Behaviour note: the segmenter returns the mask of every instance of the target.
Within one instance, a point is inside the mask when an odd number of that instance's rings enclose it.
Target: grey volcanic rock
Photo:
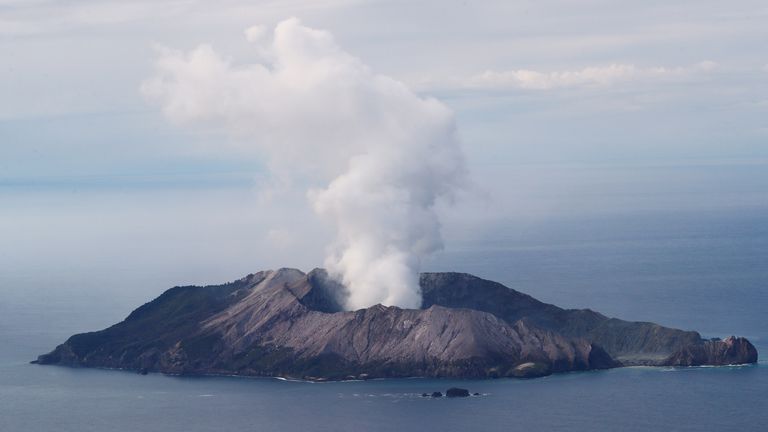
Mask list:
[[[48,354],[39,356],[37,363],[92,367],[120,368],[178,374],[227,374],[295,377],[311,380],[419,376],[442,377],[535,377],[557,372],[606,368],[632,364],[678,365],[721,364],[756,362],[757,352],[746,339],[704,340],[696,333],[666,328],[650,323],[634,323],[609,318],[588,310],[565,310],[500,285],[461,273],[426,273],[420,278],[425,301],[422,309],[412,310],[378,305],[355,311],[341,310],[347,292],[319,269],[306,274],[294,269],[258,272],[235,282],[218,286],[173,288],[131,313],[124,321],[102,331],[75,335]]]
[[[722,340],[708,340],[701,344],[697,344],[686,346],[682,348],[666,359],[666,363],[673,366],[692,366],[705,364],[714,365],[725,365],[749,363],[757,363],[757,350],[746,338],[731,336]]]
[[[528,363],[523,363],[517,366],[510,372],[510,376],[518,378],[536,378],[546,376],[551,374],[550,367],[546,364],[542,363],[530,362],[526,362]]]
[[[458,273],[423,273],[420,281],[424,299],[424,307],[439,305],[447,307],[464,307],[488,312],[509,322],[524,320],[532,325],[571,338],[582,338],[599,347],[613,359],[624,366],[637,365],[665,366],[678,365],[713,365],[755,363],[757,359],[757,352],[750,342],[743,338],[731,343],[734,347],[729,349],[727,340],[721,341],[704,340],[697,332],[674,329],[647,322],[631,322],[608,317],[588,309],[569,310],[545,303],[497,283],[481,279],[471,275]]]

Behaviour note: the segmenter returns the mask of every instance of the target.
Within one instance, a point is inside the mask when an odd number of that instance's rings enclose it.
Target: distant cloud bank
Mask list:
[[[686,80],[713,71],[718,67],[717,63],[710,61],[703,61],[689,66],[673,67],[658,66],[652,67],[640,67],[633,64],[616,63],[603,66],[593,66],[580,69],[556,71],[541,71],[525,69],[501,70],[488,70],[467,77],[427,80],[422,83],[422,87],[430,89],[466,89],[487,90],[491,89],[504,90],[514,89],[533,90],[548,90],[562,88],[585,87],[600,87],[624,84],[641,81],[646,82],[670,80]]]

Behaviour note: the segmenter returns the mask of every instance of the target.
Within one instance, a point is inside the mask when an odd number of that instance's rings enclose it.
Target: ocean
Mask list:
[[[162,268],[124,263],[54,266],[11,266],[13,246],[3,247],[5,263],[0,271],[0,431],[300,431],[548,430],[557,431],[728,431],[760,430],[768,424],[768,306],[768,208],[762,206],[720,207],[716,209],[668,212],[662,211],[563,215],[532,225],[502,220],[448,235],[446,249],[424,265],[428,271],[458,270],[494,280],[548,302],[570,308],[591,308],[607,315],[700,331],[704,337],[746,336],[757,346],[761,359],[758,365],[726,367],[670,368],[629,368],[555,375],[539,379],[454,380],[410,379],[320,383],[229,377],[183,377],[33,365],[28,363],[74,333],[99,329],[123,319],[129,311],[169,288],[186,269],[180,265],[163,273]],[[444,391],[454,385],[482,395],[463,399],[420,398],[422,392]],[[244,276],[230,267],[221,267],[222,282]],[[134,244],[128,254],[142,253]]]

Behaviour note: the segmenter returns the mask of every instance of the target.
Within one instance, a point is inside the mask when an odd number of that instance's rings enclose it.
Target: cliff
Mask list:
[[[607,317],[589,310],[566,310],[542,302],[497,283],[460,273],[422,273],[423,308],[416,310],[377,306],[355,311],[342,311],[344,290],[318,268],[308,274],[292,269],[259,272],[225,285],[173,288],[131,313],[124,321],[102,331],[74,335],[50,353],[39,356],[37,363],[142,370],[179,374],[227,374],[325,379],[426,376],[439,377],[534,377],[556,372],[609,368],[627,365],[716,365],[757,362],[757,351],[747,339],[703,340],[698,333],[667,328],[651,323],[629,322]]]

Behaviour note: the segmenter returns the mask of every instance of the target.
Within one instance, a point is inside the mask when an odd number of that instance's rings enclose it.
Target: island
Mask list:
[[[32,363],[80,367],[109,368],[186,375],[233,375],[279,377],[309,380],[333,380],[412,377],[489,378],[533,378],[560,372],[614,368],[625,366],[689,366],[757,363],[758,352],[746,338],[733,336],[722,339],[705,339],[697,332],[674,329],[648,322],[631,322],[609,317],[588,309],[564,309],[541,301],[503,285],[463,273],[422,273],[420,279],[423,301],[421,309],[404,309],[379,305],[350,312],[342,308],[345,289],[320,268],[307,273],[293,268],[257,272],[225,285],[175,287],[133,311],[124,321],[99,331],[74,335],[50,353],[41,355]]]

